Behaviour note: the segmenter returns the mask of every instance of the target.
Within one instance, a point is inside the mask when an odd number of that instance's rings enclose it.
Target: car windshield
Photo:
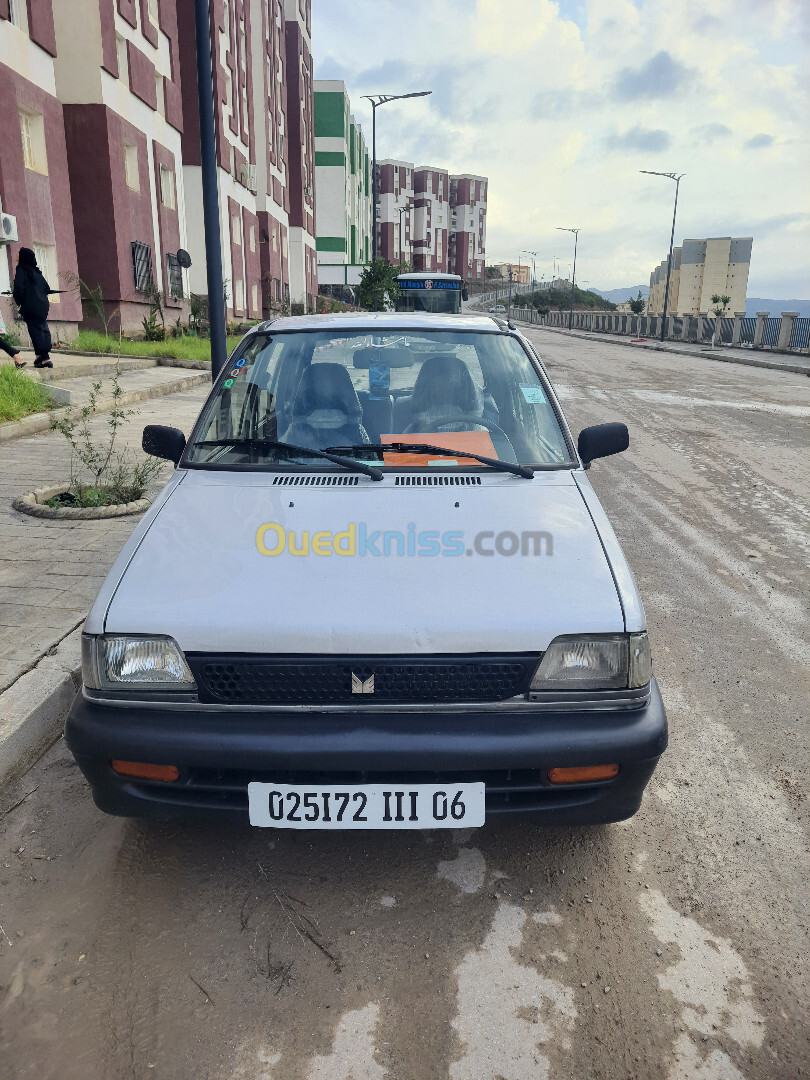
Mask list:
[[[318,451],[339,447],[342,455],[384,467],[479,466],[456,451],[533,466],[557,467],[574,464],[545,383],[517,338],[503,332],[461,332],[432,330],[340,333],[332,332],[268,332],[250,336],[239,346],[199,419],[184,457],[186,463],[219,467],[227,466],[338,468],[310,454],[289,451],[286,446]],[[446,448],[448,455],[372,449],[395,443]]]

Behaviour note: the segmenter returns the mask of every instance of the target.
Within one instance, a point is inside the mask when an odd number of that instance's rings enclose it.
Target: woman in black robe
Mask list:
[[[13,296],[27,327],[36,356],[34,363],[34,368],[54,367],[49,354],[52,343],[51,333],[47,321],[50,303],[48,297],[60,290],[52,290],[38,267],[35,254],[30,248],[22,247],[19,252],[13,288]]]

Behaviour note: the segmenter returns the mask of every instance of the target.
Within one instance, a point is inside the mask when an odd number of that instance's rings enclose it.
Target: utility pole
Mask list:
[[[511,263],[508,268],[508,291],[507,314],[507,322],[511,317],[511,307],[512,287],[513,273]]]
[[[200,134],[201,173],[208,296],[208,307],[212,379],[214,382],[227,361],[227,347],[220,228],[211,49],[211,32],[209,0],[195,0],[195,15],[198,99]]]

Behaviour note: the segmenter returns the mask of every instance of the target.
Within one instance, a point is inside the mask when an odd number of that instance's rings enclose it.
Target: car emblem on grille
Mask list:
[[[374,676],[373,674],[368,678],[364,680],[360,678],[352,672],[351,681],[351,686],[352,694],[374,694]]]

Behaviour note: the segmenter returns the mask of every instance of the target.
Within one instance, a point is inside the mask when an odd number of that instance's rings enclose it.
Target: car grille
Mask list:
[[[218,655],[188,654],[187,658],[198,686],[200,702],[239,705],[351,705],[497,702],[525,693],[539,659],[537,655],[466,657],[272,657],[252,655]]]

